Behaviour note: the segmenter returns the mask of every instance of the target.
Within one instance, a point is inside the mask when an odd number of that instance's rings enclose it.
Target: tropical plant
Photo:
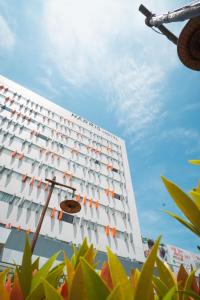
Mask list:
[[[188,220],[182,218],[179,216],[171,212],[167,211],[166,212],[171,216],[182,224],[195,234],[200,237],[200,181],[198,185],[198,186],[189,192],[190,196],[184,192],[176,185],[174,183],[163,177],[162,178],[162,179],[170,195],[173,199],[175,203]],[[190,160],[189,162],[196,165],[200,165],[200,160]]]
[[[107,251],[108,260],[103,265],[100,271],[96,271],[97,267],[96,259],[96,252],[92,245],[88,246],[86,238],[79,249],[74,247],[74,254],[70,260],[62,251],[55,254],[39,269],[39,258],[32,263],[30,245],[27,237],[21,266],[16,268],[13,279],[8,275],[9,269],[0,273],[0,299],[4,300],[98,300],[153,300],[162,299],[167,300],[174,299],[178,300],[195,299],[200,299],[199,292],[199,288],[195,276],[195,269],[189,275],[182,265],[176,278],[168,266],[157,257],[158,246],[160,242],[160,237],[155,243],[145,263],[144,263],[141,272],[137,269],[131,270],[129,277],[126,273],[121,263],[115,254],[108,248]],[[63,262],[54,267],[52,267],[56,259],[61,252],[64,256]],[[154,275],[155,263],[157,267],[158,276]]]

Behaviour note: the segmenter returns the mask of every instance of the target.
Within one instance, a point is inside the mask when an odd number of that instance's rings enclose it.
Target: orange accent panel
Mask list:
[[[97,200],[95,206],[97,210],[99,207],[99,200]]]
[[[80,194],[79,194],[77,195],[76,196],[76,201],[80,201]]]
[[[115,196],[115,192],[114,191],[110,192],[112,193],[112,198],[116,197]]]
[[[7,223],[6,225],[5,223],[5,228],[7,228],[8,229],[12,227],[11,223]]]
[[[117,228],[112,228],[112,236],[115,237],[116,237],[117,232],[116,229]]]
[[[90,197],[89,206],[90,207],[92,207],[93,203],[93,199],[91,198]]]
[[[41,178],[37,185],[37,188],[40,189],[42,184],[42,180]]]
[[[55,218],[55,216],[56,208],[54,207],[51,212],[51,218]]]
[[[105,192],[108,197],[109,195],[109,191],[110,193],[109,189],[105,189]]]
[[[110,228],[108,224],[106,227],[105,225],[105,232],[107,236],[110,234]]]
[[[34,186],[33,185],[35,181],[35,177],[32,177],[29,183],[30,186]]]
[[[27,174],[26,174],[22,176],[22,182],[25,182],[27,179]]]
[[[17,230],[20,231],[21,230],[21,226],[19,226],[21,225],[17,226]]]
[[[63,215],[63,211],[60,211],[59,214],[58,219],[61,220]]]
[[[18,159],[21,160],[24,158],[24,154],[22,154],[24,153],[20,154]]]
[[[49,185],[48,181],[45,186],[45,191],[47,191],[49,186]]]
[[[86,205],[87,201],[87,197],[85,196],[83,199],[83,205]]]
[[[25,231],[27,232],[25,233],[30,234],[30,228]]]
[[[13,151],[11,154],[12,157],[15,157],[17,155],[17,151]]]

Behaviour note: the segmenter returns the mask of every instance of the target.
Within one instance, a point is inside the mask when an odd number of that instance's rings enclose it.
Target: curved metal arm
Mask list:
[[[161,32],[172,42],[173,42],[176,46],[178,42],[178,38],[170,31],[164,26],[162,25],[160,25],[156,27],[161,31],[159,32]],[[146,25],[152,27],[151,23],[150,25],[150,20],[151,20],[153,16],[156,16],[148,10],[145,6],[141,4],[139,8],[139,10],[142,14],[146,16],[146,20],[145,21]]]

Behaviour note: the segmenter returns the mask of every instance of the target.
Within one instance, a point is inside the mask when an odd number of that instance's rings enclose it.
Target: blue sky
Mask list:
[[[120,0],[74,0],[22,1],[0,0],[0,57],[1,63],[0,70],[1,74],[50,99],[64,107],[88,119],[102,127],[125,139],[128,153],[142,234],[154,238],[162,233],[164,242],[197,252],[196,247],[199,242],[197,238],[163,212],[163,208],[176,212],[176,208],[166,191],[160,179],[160,175],[164,175],[187,191],[196,186],[200,172],[199,168],[188,164],[188,159],[198,159],[200,155],[200,124],[199,120],[200,106],[200,74],[185,68],[178,60],[176,52],[176,47],[164,38],[145,26],[143,16],[137,11],[140,1]],[[172,0],[147,0],[142,2],[155,12],[160,13],[184,5],[187,1],[176,1],[176,7]],[[171,28],[177,35],[184,24],[170,24]]]

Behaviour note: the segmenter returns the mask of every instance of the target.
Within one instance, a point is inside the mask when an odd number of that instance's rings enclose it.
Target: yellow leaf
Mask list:
[[[199,211],[200,209],[200,192],[198,192],[194,190],[192,190],[191,192],[190,190],[190,195],[191,195],[193,200],[198,207]]]
[[[181,218],[173,213],[165,210],[166,213],[171,216],[182,224],[186,227],[191,231],[194,233],[198,236],[200,236],[200,230],[194,226],[190,223]]]
[[[92,267],[84,258],[80,258],[83,275],[87,293],[88,297],[89,300],[106,300],[109,294],[109,290],[107,286],[101,278]]]
[[[147,300],[151,299],[152,295],[152,282],[154,266],[157,254],[157,252],[160,241],[161,238],[159,237],[152,248],[142,268],[138,282],[135,293],[135,295],[134,299],[137,300]]]
[[[191,290],[191,288],[193,281],[195,278],[195,274],[196,270],[193,270],[188,276],[188,277],[185,283],[184,289],[185,291],[190,290]],[[188,298],[188,296],[184,295],[183,295],[183,300],[187,300]]]
[[[69,291],[69,300],[79,300],[77,299],[83,300],[87,300],[86,289],[84,282],[83,275],[80,263],[80,261],[78,265],[76,268],[75,273],[73,277],[73,279],[71,283],[71,287]]]
[[[108,260],[108,264],[109,264],[112,281],[114,287],[119,284],[120,284],[121,295],[121,299],[130,300],[128,299],[133,299],[133,292],[131,286],[131,284],[123,267],[117,256],[108,248],[107,247]]]
[[[154,276],[153,279],[153,285],[158,295],[161,299],[166,295],[169,289],[168,288],[163,281],[159,278]]]
[[[160,258],[157,257],[156,259],[156,263],[158,272],[160,278],[165,284],[169,289],[176,285],[176,280],[173,273],[167,264],[163,262]]]
[[[162,178],[162,179],[169,193],[173,199],[176,204],[183,213],[188,219],[195,227],[200,228],[200,211],[197,206],[188,195],[184,193],[181,189],[172,182],[163,177]]]
[[[62,296],[60,295],[56,289],[45,280],[43,282],[44,290],[46,298],[46,300],[63,300]]]
[[[188,162],[195,165],[200,165],[200,160],[189,160]]]
[[[121,300],[121,296],[120,285],[116,285],[115,287],[110,294],[106,299],[107,300]]]
[[[137,269],[132,269],[131,272],[130,277],[130,281],[133,288],[134,289],[136,288],[140,275],[140,271]]]
[[[64,259],[67,271],[67,280],[69,288],[70,290],[72,282],[75,272],[74,268],[71,262],[68,258],[64,252]]]

